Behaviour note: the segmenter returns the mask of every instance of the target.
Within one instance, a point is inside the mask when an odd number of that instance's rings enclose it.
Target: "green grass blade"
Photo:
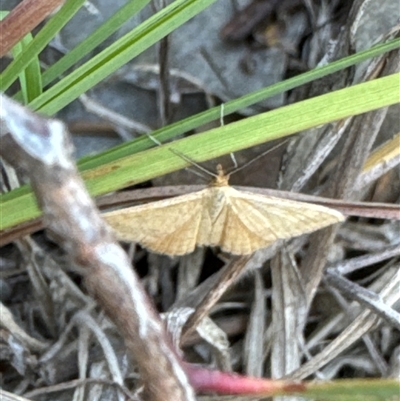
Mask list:
[[[225,116],[254,104],[260,101],[300,86],[304,84],[341,70],[345,68],[400,47],[400,39],[396,39],[384,44],[378,45],[372,48],[334,62],[328,65],[313,70],[254,92],[224,104],[224,114]],[[98,155],[83,158],[79,163],[79,167],[81,171],[100,166],[105,163],[154,147],[154,142],[150,140],[146,135],[140,138],[113,148]],[[221,111],[220,107],[213,108],[152,132],[152,134],[158,141],[163,142],[196,128],[211,121],[219,118]]]
[[[150,0],[130,0],[103,24],[98,28],[82,42],[49,68],[43,75],[43,82],[45,86],[50,83],[55,79],[60,77],[69,68],[75,64],[115,32],[128,20],[150,2]]]
[[[300,131],[341,119],[400,102],[400,94],[397,89],[400,76],[400,72],[389,76],[357,85],[280,108],[198,134],[123,158],[83,173],[90,191],[95,196],[137,183],[186,167],[188,163],[170,151],[171,147],[186,155],[196,161],[201,162],[226,154],[290,135]]]
[[[31,62],[19,75],[20,84],[22,91],[24,102],[26,104],[42,93],[42,85],[40,65],[38,57],[34,57]],[[29,33],[18,43],[10,50],[12,54],[14,59],[18,57],[30,43],[34,37]],[[0,21],[10,12],[7,11],[0,11]]]
[[[224,104],[224,116],[243,107],[246,107],[256,102],[294,88],[306,83],[362,61],[368,58],[379,55],[396,48],[400,47],[400,41],[396,40],[380,45],[378,45],[370,49],[345,58],[328,65],[273,85],[237,99],[231,101]],[[154,147],[154,142],[150,140],[146,135],[129,142],[112,148],[97,155],[84,157],[77,163],[80,171],[92,169],[138,152]],[[215,107],[211,109],[157,130],[152,133],[160,142],[165,141],[208,122],[219,117],[221,111],[220,107]],[[26,191],[30,190],[26,187],[24,187]]]
[[[32,60],[27,66],[19,75],[21,90],[24,102],[24,104],[27,104],[34,99],[39,96],[42,92],[42,80],[40,64],[38,57],[36,55]],[[33,40],[33,36],[29,33],[12,49],[12,53],[14,58],[18,58],[19,55],[23,54],[25,50]]]
[[[320,401],[388,401],[398,399],[400,392],[400,385],[399,381],[392,379],[355,379],[353,380],[337,380],[329,382],[323,382],[307,383],[307,390],[303,393],[298,393],[302,398],[307,396],[307,399],[316,399]]]
[[[177,0],[154,15],[100,53],[56,84],[31,103],[30,107],[35,110],[39,110],[43,113],[51,115],[57,112],[92,87],[142,52],[214,2],[215,0]]]
[[[4,91],[10,87],[10,86],[31,62],[47,45],[61,29],[75,14],[86,0],[69,0],[64,5],[46,24],[36,36],[29,45],[4,71],[0,76],[0,90]]]
[[[202,133],[155,148],[128,156],[83,173],[89,192],[94,196],[135,184],[177,170],[186,166],[186,162],[170,151],[171,147],[200,162],[225,154],[289,135],[316,126],[397,103],[400,99],[398,88],[400,73],[381,78],[293,104]],[[40,215],[32,193],[28,192],[26,188],[20,188],[0,197],[2,209],[2,225],[6,228],[36,217]]]

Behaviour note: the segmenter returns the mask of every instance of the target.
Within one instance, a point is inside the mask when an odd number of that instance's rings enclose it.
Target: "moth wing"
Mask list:
[[[249,192],[239,191],[230,188],[226,195],[227,199],[226,205],[227,209],[220,240],[220,245],[223,250],[235,254],[248,254],[265,247],[279,239],[286,239],[315,231],[344,220],[344,216],[336,210],[317,205],[255,194]]]
[[[110,212],[103,214],[104,218],[113,228],[116,232],[119,239],[138,243],[151,250],[158,253],[170,255],[181,255],[192,252],[195,248],[202,215],[204,196],[207,189],[205,190],[169,199],[138,206]]]
[[[211,237],[215,240],[209,245],[216,245],[220,246],[222,250],[237,255],[244,255],[253,253],[256,250],[266,247],[277,239],[267,239],[259,235],[256,227],[247,227],[247,222],[243,220],[236,210],[230,204],[226,204],[224,213],[221,214],[220,223],[213,226],[213,231],[214,235]],[[221,229],[217,229],[220,224]]]

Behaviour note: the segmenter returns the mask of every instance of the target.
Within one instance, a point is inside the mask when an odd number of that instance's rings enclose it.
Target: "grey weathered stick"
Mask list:
[[[295,371],[287,375],[292,379],[303,379],[309,376],[322,367],[331,361],[341,353],[347,349],[364,335],[368,333],[380,324],[380,316],[370,309],[365,309],[333,340],[321,351]],[[382,276],[378,295],[388,307],[393,307],[400,298],[400,294],[398,290],[400,279],[400,272],[397,267],[393,267],[385,272]]]
[[[331,265],[328,269],[336,274],[345,275],[353,272],[359,269],[361,269],[394,257],[398,257],[400,254],[400,245],[393,245],[395,246],[390,246],[379,251],[365,255],[360,256],[348,259],[343,261],[337,262],[333,265]]]
[[[233,258],[224,268],[221,275],[204,298],[196,308],[194,313],[190,317],[183,328],[181,341],[185,342],[190,334],[194,331],[201,320],[209,313],[211,309],[218,301],[225,292],[240,275],[242,274],[246,267],[247,262],[251,259],[251,256],[240,256],[242,257]]]
[[[335,174],[331,178],[329,191],[326,195],[333,198],[337,198],[348,200],[356,198],[358,195],[355,191],[358,179],[367,158],[386,114],[388,108],[383,108],[364,115],[357,116],[353,119],[351,127],[346,138],[346,142],[340,156]],[[335,227],[330,227],[321,233],[312,235],[310,242],[309,250],[302,264],[302,271],[305,277],[309,278],[306,286],[308,302],[310,304],[323,274],[323,270],[329,249],[335,235],[336,231]],[[398,70],[399,56],[400,52],[397,51],[390,53],[385,70],[382,74],[382,76],[393,73]]]
[[[382,298],[375,293],[357,284],[350,281],[338,274],[333,269],[329,269],[325,274],[326,281],[340,291],[349,298],[355,300],[369,309],[374,312],[392,326],[400,330],[400,314],[388,305],[386,305]]]
[[[124,339],[131,356],[136,360],[145,386],[147,399],[153,401],[175,400],[180,401],[194,401],[194,393],[188,381],[180,361],[168,339],[161,321],[152,306],[130,264],[128,257],[112,236],[87,192],[71,157],[72,147],[65,126],[59,121],[40,117],[4,96],[0,96],[1,145],[0,153],[11,165],[23,168],[30,177],[33,189],[44,214],[44,222],[60,245],[66,250],[72,261],[86,269],[85,279],[87,286],[116,325]]]
[[[13,394],[6,391],[2,389],[0,389],[0,399],[3,401],[32,401],[30,399]]]

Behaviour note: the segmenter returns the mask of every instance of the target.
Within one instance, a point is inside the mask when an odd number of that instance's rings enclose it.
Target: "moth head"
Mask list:
[[[225,174],[221,164],[218,164],[217,167],[217,173],[214,177],[213,182],[212,180],[211,186],[218,186],[216,187],[227,186],[228,184],[230,174]]]

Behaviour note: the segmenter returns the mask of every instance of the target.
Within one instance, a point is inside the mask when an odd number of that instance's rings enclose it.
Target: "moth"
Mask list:
[[[119,239],[137,243],[154,252],[171,256],[182,255],[192,252],[196,246],[219,246],[223,251],[236,255],[245,255],[266,247],[280,239],[286,239],[312,232],[344,220],[344,216],[338,211],[322,206],[256,194],[245,191],[239,191],[228,185],[229,175],[225,175],[221,165],[217,165],[217,174],[206,189],[177,197],[105,213],[103,216],[116,232]]]

